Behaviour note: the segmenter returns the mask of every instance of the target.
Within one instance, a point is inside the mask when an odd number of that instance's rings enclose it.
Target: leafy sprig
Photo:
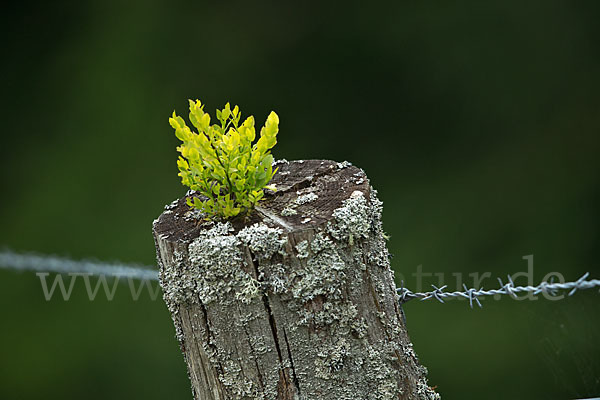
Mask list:
[[[204,196],[205,200],[195,197],[188,197],[187,201],[188,205],[204,212],[208,219],[233,217],[243,212],[249,212],[264,195],[264,188],[276,190],[267,185],[276,171],[272,169],[273,157],[269,151],[276,143],[279,119],[275,112],[270,113],[257,141],[252,144],[256,136],[254,116],[248,116],[240,126],[241,113],[237,104],[232,110],[228,102],[222,110],[216,110],[218,123],[211,125],[211,116],[203,111],[204,105],[198,100],[189,100],[189,119],[198,132],[194,132],[186,125],[185,121],[174,112],[169,121],[177,136],[183,143],[177,149],[181,154],[177,162],[180,176],[184,185]]]

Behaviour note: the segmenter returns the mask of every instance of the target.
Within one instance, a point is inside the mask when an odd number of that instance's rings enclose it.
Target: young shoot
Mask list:
[[[253,144],[256,136],[254,116],[249,116],[240,125],[241,113],[237,104],[232,110],[228,102],[222,110],[216,110],[217,123],[211,125],[211,116],[203,111],[204,105],[198,100],[189,100],[189,119],[198,132],[192,131],[183,119],[174,112],[168,123],[175,129],[175,135],[183,142],[177,149],[181,155],[177,162],[180,176],[184,185],[202,195],[202,198],[194,197],[187,197],[187,205],[206,213],[206,219],[227,219],[242,213],[249,213],[264,195],[263,189],[276,190],[268,185],[276,171],[272,169],[273,157],[269,151],[276,143],[279,119],[275,112],[270,113],[257,141]]]

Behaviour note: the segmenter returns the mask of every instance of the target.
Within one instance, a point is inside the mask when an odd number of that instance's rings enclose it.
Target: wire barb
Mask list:
[[[454,298],[461,298],[468,299],[471,309],[475,302],[479,307],[483,307],[478,297],[488,296],[507,295],[517,300],[517,293],[531,293],[536,294],[545,293],[553,297],[558,295],[559,291],[565,290],[569,290],[568,296],[571,296],[578,290],[600,287],[600,280],[597,279],[587,280],[590,274],[587,272],[576,281],[561,283],[559,282],[555,283],[553,278],[549,281],[544,281],[535,286],[516,286],[511,276],[507,277],[508,283],[504,284],[501,278],[497,278],[499,283],[499,288],[490,290],[469,288],[463,283],[463,291],[444,292],[448,285],[445,285],[439,288],[432,284],[434,290],[426,292],[413,292],[408,289],[404,288],[404,281],[400,288],[396,289],[398,294],[398,301],[403,304],[413,299],[417,298],[423,301],[434,298],[443,303],[443,299]]]

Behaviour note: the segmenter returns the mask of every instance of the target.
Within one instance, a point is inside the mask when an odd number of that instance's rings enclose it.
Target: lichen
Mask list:
[[[295,203],[297,205],[301,205],[314,201],[318,199],[318,195],[314,193],[310,192],[299,196],[300,197],[296,198]]]
[[[343,202],[341,207],[335,210],[332,215],[334,219],[328,225],[329,233],[336,239],[351,244],[354,240],[367,237],[368,233],[372,226],[372,208],[368,205],[363,193],[359,191],[354,191],[349,198]]]
[[[260,294],[260,285],[253,276],[249,274],[241,267],[243,263],[241,248],[242,242],[240,238],[232,234],[233,229],[231,223],[215,223],[211,228],[201,232],[198,237],[189,245],[187,256],[179,251],[174,252],[175,258],[171,264],[161,269],[161,283],[165,300],[171,311],[178,304],[195,304],[199,302],[209,304],[217,300],[222,303],[232,301],[227,293],[232,293],[234,299],[247,303]],[[266,249],[260,249],[262,255]]]
[[[237,238],[244,244],[248,246],[252,253],[260,258],[267,259],[271,257],[276,253],[282,253],[287,239],[281,239],[282,231],[281,229],[268,227],[267,225],[261,223],[257,223],[251,226],[246,227],[237,234]]]
[[[393,359],[394,349],[394,345],[386,342],[380,342],[369,346],[366,350],[366,354],[363,360],[365,363],[366,378],[370,381],[376,382],[376,387],[375,392],[372,398],[379,400],[389,400],[397,398],[399,389],[398,384],[398,371],[392,368],[390,364]]]
[[[247,304],[261,294],[261,284],[249,273],[242,268],[245,262],[242,253],[242,246],[246,245],[259,259],[268,259],[276,253],[282,253],[286,240],[280,238],[282,233],[281,229],[271,228],[263,224],[257,224],[244,228],[236,235],[232,234],[233,230],[230,222],[213,224],[211,228],[203,231],[199,235],[188,247],[187,256],[176,250],[173,264],[161,270],[161,283],[165,300],[172,311],[175,305],[187,303],[192,304],[198,303],[209,304],[217,300],[223,304],[235,300]]]
[[[324,250],[334,249],[334,244],[330,238],[328,237],[326,233],[322,232],[318,232],[310,243],[310,248],[313,253],[318,253]]]
[[[285,266],[279,262],[275,264],[268,264],[267,266],[259,265],[259,269],[260,273],[259,277],[259,281],[263,282],[269,290],[270,289],[273,293],[278,294],[283,293],[287,291],[288,283],[288,279]],[[267,274],[265,270],[268,270],[268,274]]]
[[[371,222],[373,231],[379,234],[380,233],[385,237],[383,233],[382,223],[383,203],[377,196],[378,191],[372,188],[370,190],[371,218]]]
[[[344,337],[339,337],[333,345],[325,350],[322,350],[317,353],[317,358],[315,361],[315,376],[321,379],[328,380],[333,378],[338,371],[342,370],[344,363],[350,354],[350,345]]]
[[[264,398],[259,392],[259,390],[253,382],[244,376],[240,365],[229,358],[225,358],[222,364],[223,373],[219,375],[219,379],[224,386],[228,388],[230,393],[235,396],[235,399],[243,399],[247,398],[254,399],[260,399]]]
[[[417,381],[417,396],[418,394],[420,400],[440,400],[441,396],[437,393],[430,387],[428,385],[426,380],[422,378],[422,380]]]
[[[167,210],[172,210],[176,208],[178,204],[179,200],[180,199],[175,199],[175,200],[170,203],[171,204],[165,205],[164,209]]]
[[[289,164],[289,161],[287,159],[283,158],[284,159],[278,159],[273,161],[272,166],[274,166],[274,167],[278,165],[287,164],[285,165]]]
[[[295,208],[288,207],[286,207],[282,210],[281,215],[285,217],[292,216],[297,214],[297,210],[293,209]]]
[[[237,296],[246,299],[248,295],[248,287],[253,285],[254,278],[239,267],[242,263],[242,255],[240,247],[240,240],[235,236],[228,234],[232,229],[230,223],[218,223],[212,228],[201,233],[189,246],[189,262],[196,273],[195,280],[198,299],[205,305],[217,300],[225,301],[226,294],[232,292]]]
[[[357,393],[361,394],[361,399],[376,400],[389,400],[396,399],[405,392],[400,385],[404,382],[398,371],[393,365],[396,361],[395,355],[395,345],[384,340],[362,346],[352,345],[352,340],[344,337],[330,339],[327,344],[317,352],[314,362],[314,374],[323,382],[322,387],[331,394],[335,393],[335,399],[353,400],[357,398]],[[434,397],[426,397],[425,391],[418,399],[434,399]],[[425,381],[420,380],[418,384],[427,386]],[[431,394],[431,389],[427,388]]]
[[[389,269],[389,259],[390,257],[388,249],[383,240],[376,240],[372,242],[372,243],[367,254],[367,259],[370,264],[378,266],[385,269]]]
[[[257,280],[250,276],[249,279],[245,279],[245,280],[241,282],[239,291],[235,292],[235,299],[240,301],[245,304],[249,304],[252,300],[252,299],[257,297],[260,293],[261,285]]]
[[[174,250],[174,258],[170,263],[166,263],[161,269],[160,282],[163,292],[163,297],[171,312],[174,312],[179,304],[184,303],[195,295],[195,278],[197,271],[185,262],[185,257],[179,250]]]
[[[309,244],[307,240],[302,241],[296,245],[297,257],[302,259],[304,258],[308,258],[310,254],[309,251]]]
[[[341,286],[343,285],[345,276],[344,270],[346,266],[334,248],[322,250],[308,259],[304,268],[296,271],[291,271],[290,278],[291,283],[290,290],[294,298],[302,300],[304,302],[311,300],[320,295],[326,296],[332,298],[339,297],[341,293]]]

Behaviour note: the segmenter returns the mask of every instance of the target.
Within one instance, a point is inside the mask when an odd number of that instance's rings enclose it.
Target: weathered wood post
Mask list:
[[[346,163],[311,160],[278,163],[279,170],[273,179],[278,191],[267,197],[251,215],[223,223],[201,222],[182,198],[169,205],[153,226],[164,298],[173,318],[177,336],[188,367],[194,398],[202,400],[247,399],[336,399],[438,399],[438,395],[427,385],[424,368],[418,362],[405,328],[402,311],[398,304],[380,219],[381,204],[363,171]]]

